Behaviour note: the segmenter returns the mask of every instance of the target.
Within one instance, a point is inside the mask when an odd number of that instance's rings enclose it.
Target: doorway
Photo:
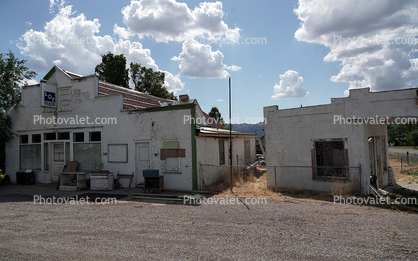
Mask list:
[[[150,155],[149,142],[138,142],[140,143],[136,143],[135,156],[135,183],[136,185],[144,182],[143,174],[143,170],[149,169],[150,167]]]
[[[50,148],[51,150],[49,162],[50,161],[51,178],[51,182],[58,182],[58,179],[60,174],[63,170],[64,166],[70,161],[70,143],[68,142],[60,142],[56,143],[50,143]]]

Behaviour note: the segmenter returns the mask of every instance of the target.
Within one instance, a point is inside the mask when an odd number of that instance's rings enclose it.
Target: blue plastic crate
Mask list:
[[[143,170],[143,177],[158,177],[159,175],[159,170],[149,169],[145,170]]]

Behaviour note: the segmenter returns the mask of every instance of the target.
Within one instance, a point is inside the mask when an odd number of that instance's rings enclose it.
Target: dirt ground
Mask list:
[[[294,194],[280,195],[268,190],[264,194],[254,195],[249,199],[262,199],[265,195],[268,199],[257,202],[247,201],[248,208],[236,201],[232,204],[215,203],[215,199],[232,199],[232,194],[224,192],[214,196],[211,203],[192,205],[182,201],[177,204],[133,201],[132,195],[133,191],[116,190],[111,193],[126,193],[128,197],[120,199],[111,204],[39,204],[33,202],[34,195],[61,198],[85,192],[62,192],[47,186],[0,186],[0,260],[173,260],[337,260],[341,259],[418,260],[418,226],[418,215],[382,208],[343,204],[334,204],[328,200],[309,198],[304,195]],[[246,201],[245,193],[262,193],[256,189],[243,185],[233,191]],[[262,187],[262,178],[257,184]]]
[[[415,169],[411,167],[408,171],[401,172],[401,162],[395,159],[390,159],[389,162],[394,172],[395,177],[397,182],[404,182],[410,184],[414,183],[418,183],[418,173],[416,174],[414,173],[418,171],[418,164]]]

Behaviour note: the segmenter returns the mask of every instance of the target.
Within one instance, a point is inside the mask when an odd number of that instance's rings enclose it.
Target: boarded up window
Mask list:
[[[41,144],[35,144],[31,145],[21,145],[20,148],[20,169],[24,170],[29,169],[37,169],[35,170],[41,169]]]
[[[181,172],[180,167],[180,157],[185,157],[185,149],[179,149],[179,142],[175,141],[165,141],[163,144],[163,149],[161,149],[161,160],[165,160],[165,171],[168,172]]]
[[[316,166],[315,175],[319,177],[346,177],[346,168],[342,168],[347,166],[346,157],[346,151],[344,148],[344,141],[343,140],[339,141],[315,141],[315,162]]]
[[[96,168],[100,167],[101,159],[101,144],[99,143],[75,143],[73,144],[74,148],[74,160],[78,162],[79,163],[78,168],[80,170],[85,171],[92,170],[96,170]]]

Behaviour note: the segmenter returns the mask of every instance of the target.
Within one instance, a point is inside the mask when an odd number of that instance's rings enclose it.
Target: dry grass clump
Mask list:
[[[401,172],[401,165],[402,163],[397,159],[389,159],[389,164],[392,168],[397,182],[405,182],[410,184],[413,183],[418,183],[418,174],[417,170],[418,168],[418,164],[415,169],[412,168],[408,171]]]
[[[358,182],[354,181],[350,182],[336,181],[337,182],[333,182],[333,185],[332,190],[330,194],[332,195],[336,195],[351,196],[357,194],[358,194],[358,192],[354,184],[358,184]]]
[[[253,170],[247,171],[239,170],[241,171],[234,171],[232,179],[234,190],[239,189],[244,190],[248,193],[253,193],[253,195],[257,195],[260,190],[264,187],[267,188],[267,181],[265,173],[263,179],[262,176],[256,177],[258,172]],[[209,190],[215,192],[223,192],[228,191],[230,187],[230,176],[229,171],[225,171],[221,176],[216,183],[212,185],[205,188],[205,190]]]
[[[229,175],[228,173],[221,178],[217,184],[208,187],[205,189],[218,193],[213,197],[229,197],[237,195],[240,197],[245,197],[249,198],[254,197],[264,198],[274,200],[290,202],[294,202],[308,204],[323,204],[323,201],[330,202],[333,198],[333,194],[326,192],[312,191],[308,190],[286,189],[279,189],[277,188],[267,189],[267,176],[265,172],[265,168],[257,168],[257,171],[248,173],[236,173],[233,179],[234,185],[232,194],[230,188]]]

